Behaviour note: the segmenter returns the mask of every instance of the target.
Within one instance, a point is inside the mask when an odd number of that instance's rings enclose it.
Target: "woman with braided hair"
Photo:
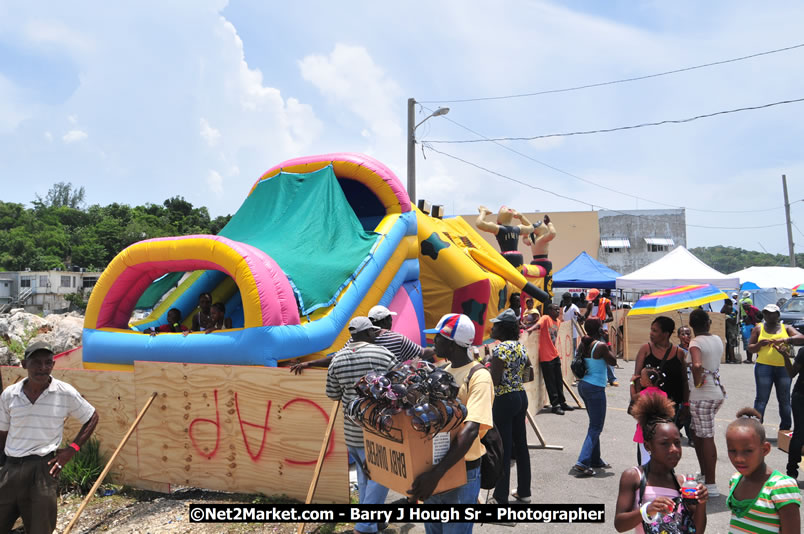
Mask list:
[[[704,533],[706,526],[706,504],[709,494],[704,484],[698,484],[693,498],[681,497],[682,477],[675,474],[674,469],[680,460],[682,452],[680,433],[673,421],[674,413],[673,403],[666,397],[655,395],[645,395],[638,398],[633,407],[632,414],[638,421],[643,430],[644,444],[651,455],[650,461],[643,466],[629,469],[621,475],[614,524],[618,533],[633,529],[639,533]]]

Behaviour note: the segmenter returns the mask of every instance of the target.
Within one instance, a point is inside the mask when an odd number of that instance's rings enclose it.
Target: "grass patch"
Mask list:
[[[82,446],[80,451],[73,456],[72,460],[67,463],[62,470],[59,480],[59,488],[61,493],[72,491],[82,494],[86,494],[95,482],[105,466],[107,459],[100,452],[100,442],[96,439],[92,438]]]

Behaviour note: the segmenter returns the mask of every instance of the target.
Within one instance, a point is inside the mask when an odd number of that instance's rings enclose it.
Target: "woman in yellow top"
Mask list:
[[[757,354],[754,374],[756,386],[756,395],[753,407],[764,417],[764,413],[772,387],[776,387],[776,393],[779,404],[780,422],[780,430],[789,430],[792,425],[792,417],[790,395],[791,379],[785,370],[784,359],[779,350],[789,350],[788,344],[804,345],[804,336],[791,326],[786,326],[780,322],[780,308],[774,304],[769,304],[763,308],[763,321],[755,326],[752,331],[748,346],[749,352]]]

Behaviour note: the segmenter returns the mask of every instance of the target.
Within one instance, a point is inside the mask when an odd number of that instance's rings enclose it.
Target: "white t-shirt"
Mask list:
[[[704,372],[704,377],[702,387],[695,387],[691,373],[690,372],[689,384],[690,392],[689,401],[708,400],[717,400],[723,398],[723,393],[719,385],[715,382],[715,378],[713,374],[718,372],[723,348],[723,342],[720,337],[713,335],[704,335],[693,338],[690,344],[690,349],[696,346],[700,350]]]
[[[578,315],[580,314],[580,310],[575,304],[571,304],[567,310],[563,305],[561,308],[563,315],[562,321],[570,321],[577,320]],[[572,335],[573,339],[577,338],[577,332],[574,326],[572,328]]]

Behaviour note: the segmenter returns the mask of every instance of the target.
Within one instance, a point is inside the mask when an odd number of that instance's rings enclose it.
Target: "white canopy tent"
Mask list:
[[[731,277],[738,277],[741,285],[750,281],[755,284],[760,288],[779,288],[790,289],[800,284],[804,283],[804,269],[796,267],[751,267],[730,274]]]
[[[654,290],[666,289],[683,285],[704,284],[711,284],[721,289],[734,289],[739,288],[740,284],[739,278],[735,276],[725,275],[708,266],[682,246],[678,246],[660,259],[634,272],[616,279],[616,288],[621,289]]]

